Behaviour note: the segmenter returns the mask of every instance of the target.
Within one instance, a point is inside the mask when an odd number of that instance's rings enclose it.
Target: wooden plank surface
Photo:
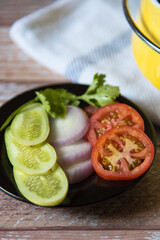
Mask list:
[[[37,230],[33,231],[4,231],[0,232],[0,235],[1,239],[11,238],[12,239],[24,239],[22,240],[28,239],[32,240],[33,239],[47,239],[71,240],[75,239],[86,240],[84,239],[90,240],[94,240],[99,239],[103,240],[104,239],[115,240],[119,239],[128,240],[140,240],[144,239],[149,240],[159,240],[160,238],[160,232],[158,231],[127,231],[124,236],[124,231],[108,231],[104,230],[96,231],[90,231],[70,230],[64,230],[46,231],[42,230],[38,231]]]
[[[160,204],[160,165],[159,161],[160,157],[160,129],[156,126],[157,140],[157,152],[155,160],[149,172],[136,185],[125,192],[113,198],[98,204],[90,206],[69,208],[51,207],[42,207],[20,201],[15,199],[1,191],[0,192],[0,239],[63,239],[126,239],[130,240],[135,239],[160,239]],[[60,83],[69,81],[59,74],[53,73],[28,57],[11,41],[8,34],[10,26],[15,20],[52,2],[49,0],[7,0],[9,1],[0,0],[0,105],[1,105],[16,95],[26,90],[50,83]]]
[[[95,205],[83,207],[66,208],[54,207],[42,207],[19,201],[9,196],[2,192],[0,194],[0,229],[12,230],[17,229],[31,229],[38,228],[55,229],[64,227],[68,227],[76,229],[104,229],[102,230],[117,229],[146,229],[151,230],[160,229],[160,193],[159,189],[160,175],[160,168],[158,168],[159,162],[160,149],[158,147],[157,156],[149,172],[132,188],[118,196],[101,203]]]

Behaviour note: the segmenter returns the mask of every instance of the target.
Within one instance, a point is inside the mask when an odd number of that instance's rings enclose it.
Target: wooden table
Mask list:
[[[72,208],[44,207],[37,206],[17,200],[0,191],[0,239],[93,239],[125,239],[129,240],[134,239],[160,239],[160,164],[159,160],[160,156],[160,129],[156,127],[158,142],[157,154],[154,162],[149,172],[132,188],[118,196],[93,206]],[[19,93],[32,88],[50,83],[60,83],[70,81],[61,76],[52,72],[36,63],[15,46],[8,36],[10,25],[17,19],[52,2],[51,0],[5,0],[0,0],[0,105]]]

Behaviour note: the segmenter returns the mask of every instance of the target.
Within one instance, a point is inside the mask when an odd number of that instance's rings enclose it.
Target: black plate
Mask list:
[[[107,199],[112,197],[126,190],[132,186],[138,181],[140,180],[142,176],[137,179],[129,181],[122,181],[118,182],[112,181],[105,181],[99,177],[94,173],[87,179],[76,184],[70,185],[68,194],[66,198],[59,206],[81,206],[89,204],[93,204]],[[9,115],[16,109],[21,105],[35,97],[35,90],[41,90],[48,87],[55,88],[64,88],[73,93],[80,95],[85,92],[88,86],[87,85],[71,84],[63,84],[59,85],[49,85],[36,89],[25,92],[9,101],[0,108],[0,127]],[[11,196],[24,201],[28,201],[21,195],[16,186],[14,179],[12,170],[12,166],[9,161],[6,152],[4,141],[4,131],[0,133],[0,189]],[[118,99],[119,102],[125,103],[131,106],[137,110],[140,114],[144,120],[145,124],[145,131],[154,144],[156,150],[156,136],[154,128],[150,120],[142,110],[133,103],[124,97],[120,96]],[[87,106],[83,103],[82,103],[81,107]]]

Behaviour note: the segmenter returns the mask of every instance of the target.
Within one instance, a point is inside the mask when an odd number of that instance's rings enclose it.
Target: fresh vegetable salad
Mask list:
[[[144,132],[144,121],[137,111],[130,106],[115,101],[120,94],[119,87],[109,85],[105,83],[105,75],[101,74],[95,74],[92,84],[88,88],[84,95],[78,96],[62,88],[53,89],[48,87],[44,90],[35,92],[36,97],[15,110],[8,118],[3,125],[0,130],[5,129],[5,143],[8,157],[13,167],[14,178],[18,188],[24,197],[33,203],[44,206],[54,206],[59,204],[65,199],[70,185],[81,181],[87,178],[94,172],[106,181],[109,180],[118,181],[135,179],[142,175],[150,166],[154,157],[154,148],[152,142]],[[86,102],[89,105],[84,109],[78,107],[82,101]]]

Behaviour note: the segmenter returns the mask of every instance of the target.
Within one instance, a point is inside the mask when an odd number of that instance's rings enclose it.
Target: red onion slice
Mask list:
[[[85,179],[91,175],[94,171],[91,161],[91,159],[86,159],[88,160],[85,160],[72,164],[68,166],[61,166],[65,173],[68,179],[69,184],[71,184],[79,182]]]
[[[65,118],[55,118],[57,119],[50,118],[50,132],[49,136],[47,140],[51,145],[56,146],[60,146],[72,144],[74,142],[82,138],[86,133],[88,129],[89,125],[89,119],[87,115],[81,108],[73,106],[68,106],[67,109],[67,113]]]
[[[80,139],[74,143],[73,144],[59,147],[55,147],[55,148],[57,155],[57,160],[60,165],[72,164],[73,163],[77,162],[81,160],[82,161],[88,158],[90,158],[91,154],[92,147],[88,141],[84,139]]]

